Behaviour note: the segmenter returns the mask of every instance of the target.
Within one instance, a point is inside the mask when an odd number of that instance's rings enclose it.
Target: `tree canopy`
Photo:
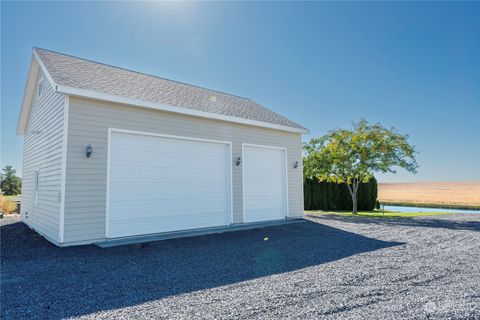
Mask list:
[[[376,173],[396,172],[396,168],[402,168],[415,174],[418,167],[415,156],[417,152],[414,146],[408,142],[408,135],[399,134],[394,128],[387,129],[379,123],[371,124],[364,120],[353,123],[352,129],[335,129],[330,131],[323,137],[315,138],[304,144],[303,149],[304,156],[303,161],[305,178],[316,178],[322,181],[345,183],[350,191],[354,205],[354,212],[356,212],[356,193],[360,182],[366,182]]]
[[[3,173],[1,174],[0,175],[0,188],[4,195],[16,195],[21,193],[21,178],[15,175],[16,171],[12,166],[8,165],[2,169]]]

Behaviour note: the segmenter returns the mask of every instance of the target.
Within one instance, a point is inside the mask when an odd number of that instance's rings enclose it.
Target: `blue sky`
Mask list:
[[[306,126],[312,133],[303,139],[321,135],[331,128],[349,126],[352,121],[362,118],[394,127],[411,136],[410,141],[418,147],[419,174],[413,175],[399,171],[396,175],[381,175],[379,181],[453,181],[480,180],[480,3],[391,3],[251,3],[233,3],[83,2],[70,3],[64,2],[1,2],[1,165],[12,164],[21,174],[22,138],[14,133],[33,46],[49,49],[193,84],[248,97]]]

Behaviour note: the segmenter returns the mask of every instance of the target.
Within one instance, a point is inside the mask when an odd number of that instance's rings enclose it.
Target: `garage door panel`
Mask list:
[[[211,219],[221,220],[225,213],[222,212],[215,215],[207,215],[199,216],[194,222],[190,216],[176,216],[174,220],[170,217],[164,217],[157,219],[153,222],[149,219],[141,219],[136,222],[135,223],[136,228],[143,230],[143,234],[150,234],[162,232],[169,232],[173,230],[177,230],[179,224],[180,225],[184,226],[185,230],[203,228],[211,227]],[[124,236],[133,236],[139,234],[132,232],[132,222],[128,219],[124,220],[116,221],[111,227],[111,232],[114,234],[121,234]]]
[[[189,171],[201,169],[208,169],[217,170],[219,165],[224,166],[221,162],[225,159],[219,158],[218,159],[211,157],[192,157],[190,154],[188,159],[177,159],[175,163],[171,163],[172,155],[168,158],[154,157],[146,157],[141,154],[137,154],[138,159],[136,160],[138,165],[145,165],[151,168],[161,169],[170,168],[185,169],[183,170]],[[115,166],[111,166],[119,169],[126,168],[131,168],[127,159],[127,162],[115,164]],[[131,153],[116,153],[117,156],[121,156],[132,159],[133,158]],[[191,163],[193,160],[195,163]]]
[[[250,208],[248,214],[253,217],[255,217],[254,219],[250,219],[245,222],[257,222],[268,221],[282,219],[285,217],[277,217],[273,218],[274,215],[272,214],[273,210],[269,211],[263,208]]]
[[[244,216],[245,222],[250,222],[274,220],[285,218],[287,210],[286,205],[286,199],[287,195],[286,188],[286,165],[285,161],[286,151],[282,149],[245,145],[243,158],[244,196]]]
[[[109,237],[117,237],[191,229],[227,225],[230,221],[230,169],[230,151],[229,144],[204,141],[200,141],[148,135],[134,134],[112,131],[111,136],[109,174],[109,220],[108,229]]]
[[[138,141],[136,137],[131,139],[127,138],[120,142],[110,149],[113,151],[117,151],[121,153],[130,153],[141,154],[147,157],[150,156],[168,159],[173,155],[179,154],[188,154],[195,157],[207,157],[222,159],[221,155],[211,155],[207,154],[214,148],[223,149],[226,144],[216,143],[212,143],[200,141],[191,141],[183,139],[167,138],[161,138],[163,141],[155,141],[160,138],[156,136],[142,136],[146,139],[142,141]],[[162,154],[157,153],[155,148],[162,148]],[[206,145],[201,145],[203,143]]]
[[[143,175],[146,177],[142,181],[136,180],[130,176],[137,174],[131,171],[130,175],[126,174],[124,175],[125,179],[119,178],[111,179],[112,188],[119,188],[119,191],[126,186],[122,185],[122,183],[130,183],[132,186],[137,185],[154,188],[160,191],[176,193],[176,192],[189,193],[189,192],[198,193],[198,188],[200,187],[205,188],[212,192],[224,190],[224,186],[220,184],[225,180],[220,178],[216,179],[211,177],[203,179],[200,181],[192,181],[192,174],[186,177],[184,176],[177,177],[176,180],[164,185],[159,185],[157,181],[160,180],[172,180],[170,175],[157,175],[139,174],[139,179],[141,179]],[[147,172],[150,168],[145,168]],[[174,189],[178,189],[178,191],[173,191]],[[184,185],[188,182],[188,186]]]
[[[247,178],[249,182],[249,188],[251,189],[251,193],[254,194],[257,192],[266,193],[270,191],[275,193],[282,192],[284,187],[283,186],[284,181],[281,179],[275,179],[268,181],[264,181],[267,179],[256,176],[257,177],[247,177]],[[267,174],[265,174],[265,176],[271,178],[272,176],[273,175]]]
[[[271,194],[263,193],[265,194],[251,195],[248,197],[253,201],[251,202],[255,202],[255,206],[250,206],[253,207],[273,207],[271,206],[283,207],[283,197],[277,194]]]
[[[187,200],[180,203],[173,201],[156,201],[148,200],[142,201],[143,203],[140,210],[138,209],[138,205],[127,201],[123,202],[119,202],[111,208],[117,213],[110,219],[114,221],[116,217],[122,217],[124,216],[130,219],[134,218],[147,216],[151,215],[155,216],[161,214],[161,216],[178,215],[186,213],[194,216],[198,215],[202,212],[225,212],[225,207],[229,204],[222,200],[216,201],[211,199],[202,201],[197,199],[193,200]],[[208,208],[208,210],[196,210],[192,211],[193,206],[204,208]],[[213,200],[216,203],[212,204]]]
[[[148,214],[142,214],[141,217],[120,216],[110,219],[114,224],[121,223],[127,223],[132,227],[132,219],[135,219],[134,224],[137,225],[140,223],[147,222],[154,224],[160,222],[164,223],[165,220],[171,220],[182,219],[186,218],[190,219],[195,218],[195,221],[203,219],[206,215],[206,219],[208,220],[216,217],[221,220],[224,216],[224,210],[220,210],[216,212],[211,210],[207,211],[199,211],[192,214],[190,210],[182,210],[173,212],[174,211],[167,211],[167,213],[160,216],[158,215],[158,211],[154,211],[146,212]],[[176,231],[174,230],[169,230],[165,229],[160,231]],[[156,218],[153,221],[152,218]]]
[[[135,194],[138,188],[138,187],[129,185],[123,188],[121,187],[117,187],[111,188],[110,194],[116,193],[117,197],[115,202],[137,202],[141,200],[145,201],[151,199],[160,200],[164,199],[166,200],[171,199],[178,202],[178,198],[181,197],[183,202],[191,199],[201,201],[203,200],[208,201],[218,201],[217,199],[224,196],[215,196],[215,194],[223,193],[225,189],[220,187],[214,188],[204,187],[200,186],[197,190],[193,190],[190,192],[186,192],[181,186],[166,188],[168,187],[156,188],[153,184],[149,190],[156,195],[153,197],[150,193],[144,194]],[[198,194],[198,189],[200,189],[211,194],[203,198],[199,199]]]
[[[111,168],[120,170],[125,169],[132,169],[130,161],[134,158],[138,166],[138,171],[141,172],[141,166],[147,166],[152,169],[163,169],[172,168],[181,169],[179,173],[185,172],[186,173],[201,169],[210,169],[218,173],[218,170],[222,168],[226,168],[224,161],[225,157],[219,158],[204,156],[206,157],[194,157],[189,154],[187,159],[178,159],[174,162],[172,162],[173,155],[167,158],[150,156],[152,157],[146,157],[141,154],[136,154],[133,157],[131,152],[127,152],[121,153],[113,151],[111,152],[118,158],[126,158],[120,162],[111,165]],[[162,173],[168,173],[167,171]]]
[[[224,179],[205,179],[200,182],[196,182],[192,181],[192,175],[182,178],[177,179],[177,181],[171,183],[167,186],[159,186],[155,182],[149,181],[150,179],[161,180],[167,180],[170,176],[146,176],[149,180],[145,179],[145,181],[141,182],[137,182],[137,180],[127,179],[113,179],[109,181],[113,184],[118,184],[113,187],[118,187],[120,192],[123,187],[119,184],[123,182],[130,183],[132,188],[136,185],[139,185],[147,187],[156,188],[156,190],[164,192],[175,192],[189,193],[189,189],[198,194],[198,188],[205,188],[213,192],[220,191],[224,190],[224,187],[220,187],[219,185]],[[186,183],[190,184],[187,189],[185,186]],[[218,185],[212,186],[214,184],[218,184]]]

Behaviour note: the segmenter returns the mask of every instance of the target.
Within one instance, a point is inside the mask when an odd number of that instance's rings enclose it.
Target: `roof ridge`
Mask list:
[[[184,85],[198,88],[222,94],[239,98],[255,102],[255,101],[247,97],[240,96],[225,92],[200,86],[187,83],[180,81],[169,79],[155,75],[150,74],[143,72],[137,71],[130,69],[109,64],[88,59],[87,59],[69,54],[63,53],[56,51],[42,48],[38,47],[33,47],[34,50],[41,50],[46,51],[65,56],[97,64],[99,64],[117,69],[123,70],[129,72],[151,77],[167,81],[171,81],[180,84]]]

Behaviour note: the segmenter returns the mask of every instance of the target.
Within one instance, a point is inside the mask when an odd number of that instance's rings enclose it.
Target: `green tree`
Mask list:
[[[388,172],[395,173],[395,168],[402,168],[415,174],[418,167],[415,157],[417,151],[408,141],[408,135],[402,135],[393,128],[388,129],[379,124],[371,124],[364,120],[353,123],[353,129],[335,129],[328,132],[325,136],[312,139],[303,145],[303,152],[304,174],[306,178],[315,177],[322,181],[345,183],[348,189],[352,201],[353,213],[357,213],[358,188],[361,182],[367,182],[372,178],[374,173],[384,173]]]
[[[16,171],[12,166],[8,165],[3,168],[3,172],[0,176],[0,188],[2,191],[4,195],[16,195],[21,193],[21,178],[15,175]]]

